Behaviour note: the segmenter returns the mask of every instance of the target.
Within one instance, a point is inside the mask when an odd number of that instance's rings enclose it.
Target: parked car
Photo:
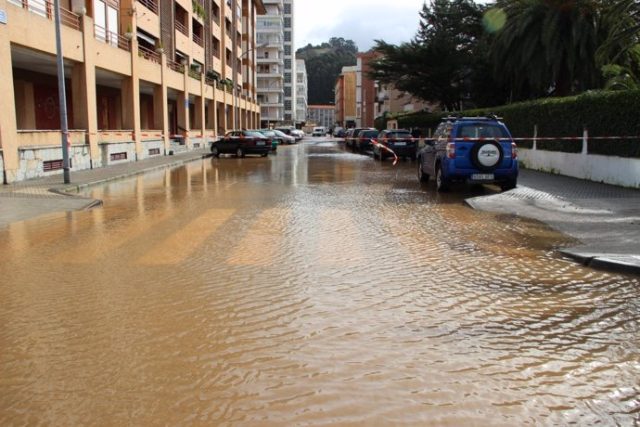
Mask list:
[[[211,151],[213,155],[218,158],[220,154],[234,154],[238,157],[243,157],[247,154],[257,154],[266,157],[272,148],[272,140],[259,132],[244,130],[239,131],[231,131],[226,133],[224,137],[216,141],[211,144]]]
[[[282,139],[283,143],[289,145],[294,144],[296,143],[296,139],[293,135],[288,135],[281,131],[277,129],[272,130],[278,137]]]
[[[351,138],[350,143],[348,141],[347,145],[350,145],[350,146],[354,152],[358,151],[359,145],[358,146],[359,139],[364,131],[374,131],[378,132],[373,128],[355,128]]]
[[[517,186],[518,170],[517,148],[507,127],[495,116],[487,117],[448,117],[438,127],[434,135],[434,140],[429,142],[418,154],[418,179],[425,183],[431,176],[435,176],[437,191],[446,191],[452,182],[493,183],[498,184],[504,192]]]
[[[319,136],[325,136],[327,133],[326,129],[323,127],[314,127],[312,132],[312,136],[316,137]]]
[[[346,131],[344,128],[340,127],[336,127],[334,130],[334,137],[340,138],[344,138]]]
[[[345,140],[346,146],[351,147],[349,148],[355,149],[355,141],[361,131],[369,129],[370,128],[352,128],[347,131],[347,135],[345,136]]]
[[[372,149],[373,145],[371,140],[378,137],[379,131],[375,129],[366,129],[359,132],[355,140],[354,141],[355,151],[363,152]]]
[[[383,148],[383,146],[388,148],[394,152],[399,158],[408,158],[412,160],[415,160],[417,152],[417,142],[412,136],[410,131],[402,129],[388,129],[380,132],[377,138],[378,145],[373,145],[373,157],[382,161],[392,154]]]
[[[297,142],[303,139],[305,135],[304,131],[303,131],[299,129],[292,129],[291,132],[291,136],[293,136],[295,138],[295,142]]]
[[[296,142],[303,138],[298,134],[296,129],[291,127],[279,127],[274,130],[277,130],[289,136],[294,138],[294,142]]]
[[[252,132],[258,132],[265,136],[265,137],[270,138],[272,142],[271,145],[271,151],[276,153],[278,146],[283,144],[282,138],[278,137],[274,131],[269,129],[257,129],[255,130],[249,130]]]

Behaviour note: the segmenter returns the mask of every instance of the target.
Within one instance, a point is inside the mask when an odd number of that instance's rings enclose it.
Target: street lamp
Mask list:
[[[237,63],[239,59],[241,61],[244,56],[258,48],[266,47],[268,43],[262,43],[251,48],[243,52],[242,53],[239,58],[234,58],[232,70],[233,76],[233,103],[234,125],[234,129],[238,131],[239,125],[239,112],[236,111],[237,105],[237,99],[238,95],[237,90],[237,84],[236,80],[237,74]]]
[[[63,175],[65,184],[70,183],[69,148],[69,142],[68,126],[66,104],[66,95],[65,84],[64,65],[62,52],[61,35],[61,30],[60,7],[59,0],[54,0],[55,16],[56,49],[57,57],[57,63],[58,85],[59,101],[62,151],[63,157]]]

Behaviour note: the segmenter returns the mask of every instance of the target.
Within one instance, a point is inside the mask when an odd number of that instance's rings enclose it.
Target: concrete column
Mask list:
[[[199,121],[202,142],[201,147],[206,146],[206,118],[205,116],[206,112],[205,105],[206,101],[205,96],[205,78],[204,74],[201,74],[200,87],[200,95],[199,99],[196,99],[196,121]]]
[[[15,103],[16,113],[16,122],[17,128],[26,130],[31,129],[36,129],[35,106],[34,90],[33,83],[18,80],[14,82]]]
[[[11,50],[8,30],[4,29],[0,31],[0,58],[4,58],[0,62],[0,94],[3,94],[0,98],[0,128],[0,146],[3,150],[4,168],[4,172],[3,183],[13,183],[17,178],[19,164],[16,115],[14,98],[15,100],[11,55]]]
[[[208,116],[209,122],[213,128],[214,138],[218,136],[217,121],[217,109],[216,92],[214,88],[213,93],[213,100],[208,100]]]
[[[191,149],[192,145],[188,135],[191,128],[189,114],[189,94],[188,89],[189,85],[188,64],[184,65],[183,82],[183,91],[179,92],[177,99],[178,131],[180,133],[184,136],[185,145],[187,149]]]
[[[84,63],[74,66],[73,73],[72,89],[74,106],[74,121],[81,120],[76,126],[86,129],[87,132],[85,140],[90,147],[90,151],[91,167],[102,167],[102,158],[98,144],[99,140],[98,133],[97,100],[95,70],[95,49],[94,45],[96,42],[93,34],[94,24],[93,19],[86,15],[81,16],[83,32]],[[84,111],[77,111],[78,105],[85,105]],[[80,82],[75,82],[77,77]]]
[[[161,85],[156,87],[154,90],[154,125],[157,126],[162,125],[163,143],[165,155],[169,152],[170,148],[169,122],[168,113],[168,93],[166,78],[167,63],[166,56],[163,52],[161,55]]]
[[[137,160],[142,159],[143,149],[141,130],[140,107],[140,91],[138,73],[138,43],[136,39],[131,40],[131,77],[127,77],[123,78],[121,95],[122,99],[122,111],[123,127],[127,129],[132,129],[133,133],[132,138],[135,144]]]

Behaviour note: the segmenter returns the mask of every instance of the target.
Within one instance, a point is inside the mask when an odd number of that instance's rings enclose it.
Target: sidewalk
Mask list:
[[[517,188],[509,192],[487,196],[474,197],[466,200],[467,204],[476,209],[494,212],[513,214],[542,221],[557,230],[576,238],[583,243],[578,246],[559,251],[587,266],[636,274],[640,274],[640,190],[629,189],[529,170],[521,170]]]
[[[107,167],[80,171],[71,171],[71,184],[64,184],[62,174],[5,185],[0,185],[0,228],[6,227],[10,223],[37,217],[49,213],[87,209],[101,205],[102,201],[83,197],[77,195],[80,189],[114,180],[141,174],[156,169],[177,166],[208,156],[209,151],[205,148],[168,156],[159,156],[135,162],[125,163]]]

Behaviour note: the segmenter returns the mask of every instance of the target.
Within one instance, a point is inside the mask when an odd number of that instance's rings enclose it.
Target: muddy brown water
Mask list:
[[[346,152],[334,143],[313,141],[285,148],[270,158],[208,159],[95,188],[90,194],[105,201],[104,207],[93,211],[55,214],[0,229],[0,425],[495,425],[632,424],[640,418],[640,282],[637,278],[587,269],[555,254],[554,249],[571,241],[537,222],[473,211],[461,203],[473,188],[439,196],[431,184],[419,186],[410,161],[395,166]]]

